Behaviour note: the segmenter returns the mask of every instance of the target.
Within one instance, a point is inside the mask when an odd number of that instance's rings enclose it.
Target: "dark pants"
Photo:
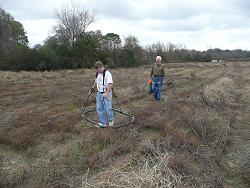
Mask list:
[[[160,100],[161,96],[162,87],[163,83],[163,76],[154,76],[152,82],[152,88],[155,101],[156,100]]]

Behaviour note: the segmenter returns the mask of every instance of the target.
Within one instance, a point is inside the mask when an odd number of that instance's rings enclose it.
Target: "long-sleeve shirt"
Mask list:
[[[161,63],[154,63],[152,68],[151,71],[150,77],[151,75],[151,77],[154,76],[165,76],[165,74],[164,65]]]

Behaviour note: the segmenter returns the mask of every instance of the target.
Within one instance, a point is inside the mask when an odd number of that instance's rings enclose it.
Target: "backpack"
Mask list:
[[[105,76],[106,70],[105,68],[102,74],[103,74],[103,86],[105,86]],[[97,71],[96,74],[96,78],[97,78],[99,73]],[[104,91],[103,90],[103,92],[104,92]]]

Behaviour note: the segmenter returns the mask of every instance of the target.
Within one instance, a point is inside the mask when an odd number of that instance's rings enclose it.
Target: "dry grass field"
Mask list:
[[[52,72],[0,72],[0,187],[127,187],[142,187],[146,188],[169,187],[250,187],[250,62],[229,62],[224,65],[220,64],[200,63],[166,64],[167,77],[174,80],[176,86],[169,88],[165,84],[161,103],[154,102],[151,95],[147,95],[145,86],[150,70],[149,66],[127,69],[111,69],[115,82],[114,87],[124,110],[136,116],[134,124],[117,129],[98,129],[81,119],[79,114],[86,100],[88,89],[92,82],[95,75],[94,70],[83,69]],[[92,95],[90,106],[94,105],[95,100]]]

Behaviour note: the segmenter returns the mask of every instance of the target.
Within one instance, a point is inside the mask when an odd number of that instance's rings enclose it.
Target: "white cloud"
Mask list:
[[[188,0],[183,1],[179,0],[90,0],[79,0],[84,6],[95,11],[97,15],[98,19],[96,23],[89,28],[91,29],[100,30],[104,33],[111,32],[117,33],[122,37],[129,35],[129,34],[137,36],[143,45],[160,41],[164,42],[183,43],[189,48],[204,49],[211,47],[217,47],[225,49],[232,49],[237,48],[250,49],[249,38],[248,34],[250,30],[250,12],[249,14],[250,2],[247,0]],[[2,0],[0,5],[23,23],[28,35],[30,41],[32,45],[43,42],[49,34],[52,34],[52,27],[55,23],[55,9],[71,1],[69,0],[55,0],[51,1],[47,0],[39,1],[25,0],[21,1],[15,0]]]
[[[23,25],[26,30],[29,41],[31,46],[33,46],[39,43],[42,43],[48,36],[53,34],[53,26],[55,25],[56,21],[53,19],[40,19],[36,20],[27,20],[22,22]]]

